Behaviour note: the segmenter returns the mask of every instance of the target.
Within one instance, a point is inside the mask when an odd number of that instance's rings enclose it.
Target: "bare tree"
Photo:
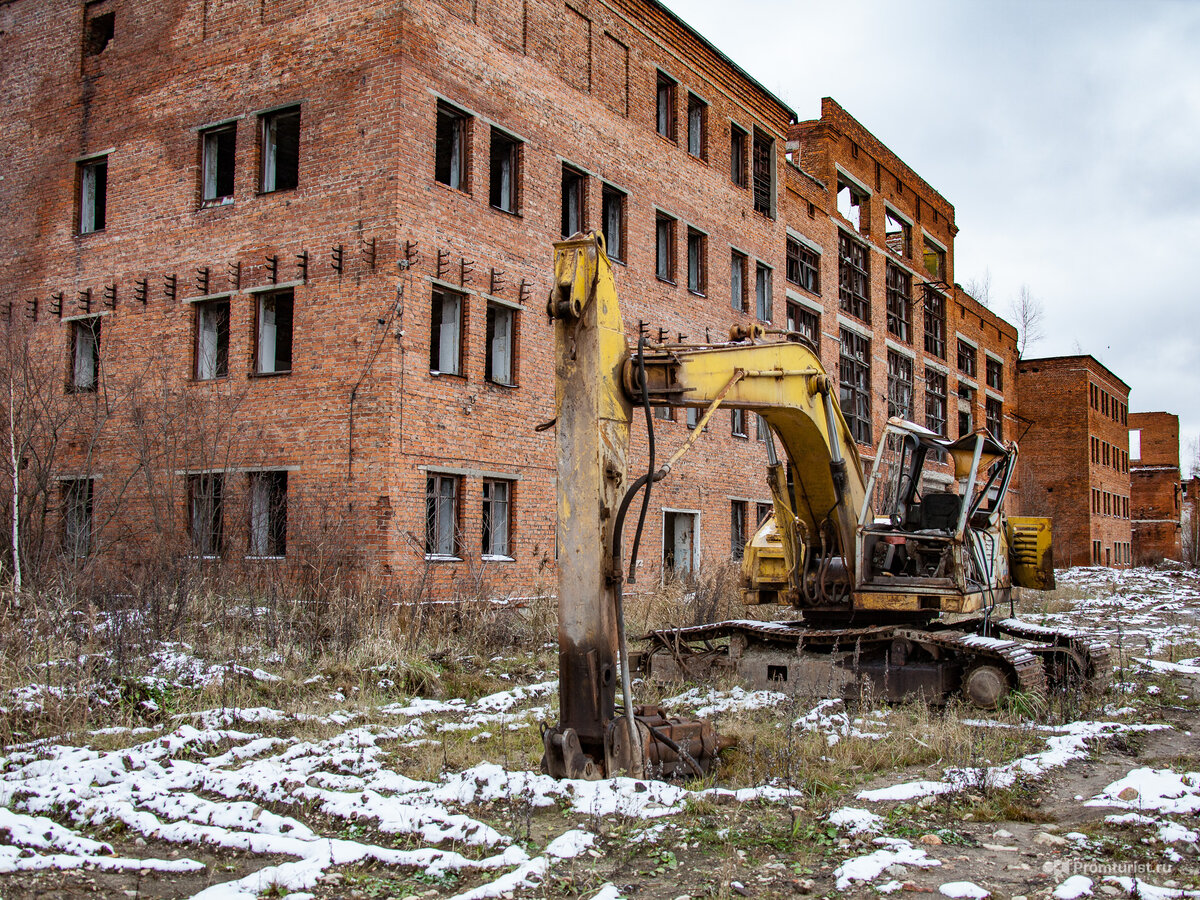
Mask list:
[[[1011,308],[1019,332],[1018,347],[1018,358],[1024,358],[1028,347],[1044,338],[1044,321],[1045,311],[1043,302],[1033,295],[1028,285],[1022,284],[1015,298],[1011,302]]]
[[[992,277],[989,269],[986,267],[982,275],[972,278],[965,283],[964,290],[974,299],[986,308],[990,308]]]

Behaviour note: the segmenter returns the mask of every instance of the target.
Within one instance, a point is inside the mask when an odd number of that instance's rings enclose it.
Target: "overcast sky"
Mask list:
[[[910,0],[904,3],[860,0],[665,0],[672,9],[794,109],[802,120],[819,117],[821,96],[833,97],[955,206],[957,226],[955,280],[964,285],[991,272],[991,308],[1016,324],[1009,304],[1023,284],[1045,305],[1044,337],[1027,348],[1026,357],[1090,353],[1131,386],[1130,410],[1175,412],[1180,417],[1185,455],[1200,433],[1200,289],[1195,271],[1200,241],[1200,3],[1192,0]]]

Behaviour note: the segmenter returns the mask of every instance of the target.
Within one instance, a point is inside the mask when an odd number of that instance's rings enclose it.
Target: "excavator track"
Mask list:
[[[1010,689],[1045,698],[1047,688],[1046,671],[1041,661],[1027,646],[1014,641],[988,637],[979,634],[946,629],[934,631],[907,629],[897,629],[897,637],[903,637],[915,643],[935,646],[943,650],[949,650],[961,659],[966,670],[985,664],[995,665],[1008,676]]]
[[[1071,629],[1056,629],[1023,621],[1015,618],[1007,618],[993,624],[999,633],[1037,642],[1067,651],[1079,666],[1084,688],[1090,693],[1097,694],[1102,693],[1111,679],[1111,661],[1109,644],[1093,639],[1081,632]]]

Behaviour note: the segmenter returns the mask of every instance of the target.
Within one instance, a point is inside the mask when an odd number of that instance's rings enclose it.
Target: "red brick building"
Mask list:
[[[843,404],[869,444],[891,410],[953,435],[985,424],[1014,438],[1016,332],[953,285],[954,208],[830,99],[817,121],[805,122],[702,37],[654,0],[525,0],[286,1],[172,0],[150,5],[117,0],[12,0],[0,7],[4,52],[0,133],[10,161],[1,185],[0,272],[8,330],[54,372],[65,432],[42,487],[74,552],[176,540],[203,555],[261,559],[311,553],[339,540],[393,572],[531,588],[551,580],[555,556],[553,434],[534,430],[553,416],[552,330],[544,314],[554,240],[581,229],[605,233],[631,338],[641,329],[660,340],[720,340],[732,324],[762,320],[808,333],[843,384]],[[754,423],[730,414],[716,419],[695,452],[659,490],[643,543],[644,566],[688,569],[738,548],[769,498]],[[683,442],[691,418],[658,420],[660,446]],[[643,465],[640,429],[630,467]]]
[[[1021,417],[1028,425],[1020,441],[1025,513],[1052,516],[1055,560],[1058,565],[1100,565],[1122,567],[1131,564],[1130,487],[1128,448],[1128,386],[1090,355],[1020,360],[1018,367],[1018,401]]]
[[[1181,560],[1181,487],[1179,463],[1179,417],[1164,411],[1128,414],[1132,545],[1132,558],[1135,565],[1150,565],[1166,559]]]

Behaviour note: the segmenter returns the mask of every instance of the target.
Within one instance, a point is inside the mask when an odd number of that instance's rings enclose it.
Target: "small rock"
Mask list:
[[[944,843],[941,837],[932,833],[928,833],[919,837],[919,842],[923,844],[936,846]]]
[[[410,894],[400,899],[403,900],[419,900],[419,895],[414,894]]]
[[[1019,852],[1019,847],[990,843],[983,843],[982,847],[986,850],[994,852]]]
[[[749,896],[749,892],[740,881],[731,881],[730,886],[733,891],[741,896]]]
[[[344,880],[344,876],[342,873],[332,872],[323,875],[320,880],[324,883],[334,885],[340,884]]]
[[[1130,802],[1139,798],[1139,793],[1136,788],[1131,786],[1124,789],[1118,794],[1118,798],[1124,801]]]
[[[1045,846],[1064,846],[1068,843],[1066,839],[1048,832],[1040,832],[1034,839],[1034,843]]]
[[[125,896],[131,898],[137,898],[140,892],[136,890],[125,890],[124,893]]]
[[[929,893],[933,893],[933,889],[928,887],[921,886],[911,881],[907,881],[902,884],[902,890],[909,892]]]
[[[992,837],[998,840],[1004,840],[1014,838],[1014,833],[1002,828],[994,831]]]
[[[973,813],[968,812],[964,814],[961,818],[962,821],[974,821],[975,817]]]
[[[135,846],[139,847],[146,847],[147,843],[144,837],[138,836],[134,841]]]
[[[893,863],[885,868],[885,873],[894,878],[901,879],[908,877],[909,872],[908,868],[903,865]]]
[[[798,879],[793,882],[793,888],[796,893],[805,894],[811,893],[815,887],[815,880],[808,878]]]
[[[1116,896],[1122,893],[1121,889],[1109,884],[1099,885],[1099,889],[1105,896]]]
[[[1053,824],[1046,824],[1042,826],[1042,830],[1046,832],[1055,833],[1061,831],[1060,826]]]
[[[935,797],[931,795],[921,798],[917,803],[917,807],[921,809],[927,809],[933,806],[935,802]]]
[[[1013,900],[1027,900],[1027,897],[1023,895],[1015,895],[1010,899]]]
[[[1083,800],[1085,798],[1081,795],[1076,794],[1078,795],[1074,795],[1074,800],[1078,802]]]
[[[837,845],[839,849],[844,849],[849,847],[852,845],[852,841],[847,838],[842,838],[838,840]]]
[[[691,900],[690,895],[684,894],[685,895],[681,895],[678,897],[674,898],[674,900]]]

